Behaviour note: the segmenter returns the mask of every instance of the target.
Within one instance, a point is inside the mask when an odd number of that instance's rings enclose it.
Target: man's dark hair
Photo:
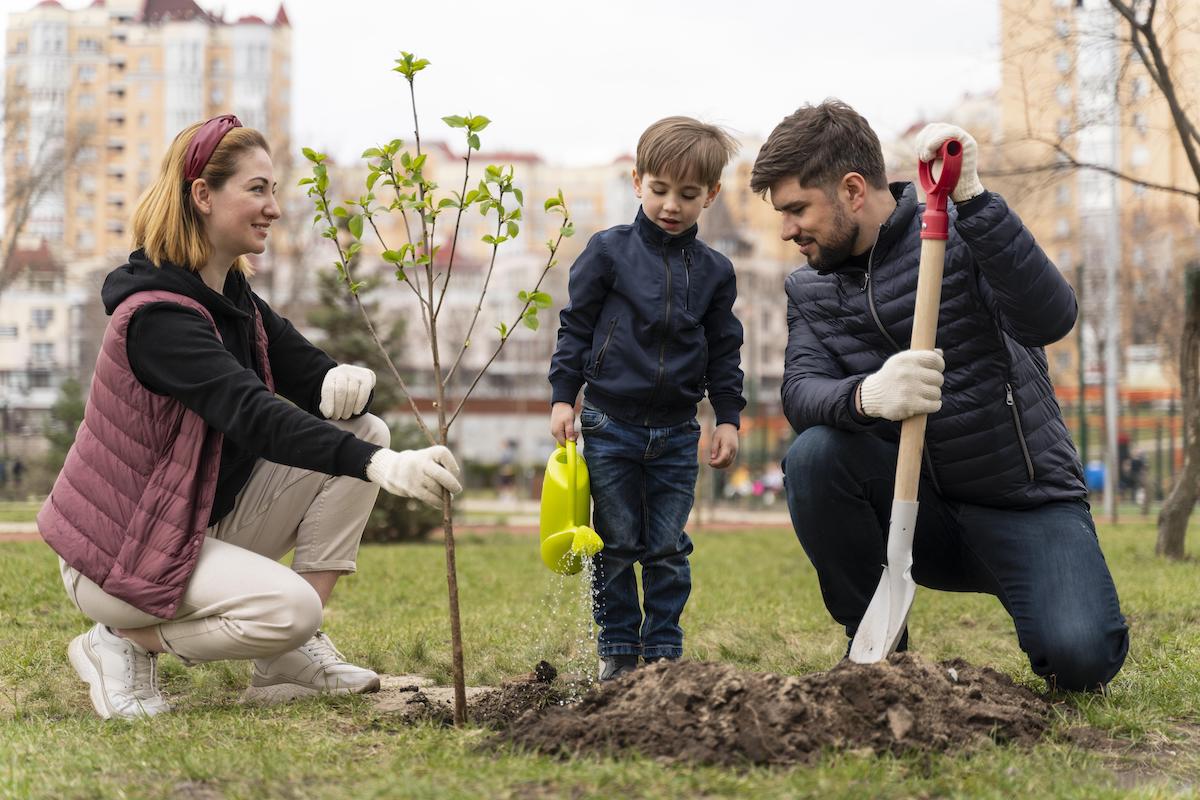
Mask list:
[[[880,141],[865,119],[845,103],[834,98],[828,98],[818,106],[804,105],[776,126],[759,152],[752,169],[750,186],[753,192],[763,195],[779,180],[796,177],[802,187],[829,189],[847,173],[858,172],[872,188],[884,188],[888,185]]]

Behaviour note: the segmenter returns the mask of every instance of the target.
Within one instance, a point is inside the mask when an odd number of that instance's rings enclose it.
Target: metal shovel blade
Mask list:
[[[872,599],[860,623],[850,648],[849,659],[856,663],[875,663],[883,660],[894,651],[903,633],[916,591],[916,585],[911,575],[913,560],[912,549],[918,505],[916,501],[893,500],[887,545],[887,563]]]

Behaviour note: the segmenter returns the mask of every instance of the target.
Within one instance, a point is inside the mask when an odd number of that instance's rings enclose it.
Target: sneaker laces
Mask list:
[[[141,700],[158,699],[160,695],[158,687],[157,664],[157,653],[142,654],[130,647],[130,656],[132,660],[132,696]]]
[[[315,635],[302,647],[321,666],[327,666],[332,664],[347,663],[344,656],[337,649],[328,636],[321,631],[317,631]]]

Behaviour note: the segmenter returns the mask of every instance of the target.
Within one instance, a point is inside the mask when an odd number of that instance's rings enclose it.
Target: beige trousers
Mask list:
[[[334,476],[259,460],[236,500],[234,510],[207,531],[195,568],[174,618],[166,622],[108,594],[60,559],[60,569],[69,597],[88,618],[113,628],[156,628],[164,649],[188,663],[265,657],[297,648],[319,629],[323,614],[321,600],[311,585],[296,573],[324,571],[354,572],[360,539],[378,493],[378,485],[352,477]],[[330,423],[374,444],[389,446],[389,432],[384,421],[370,414],[358,418]],[[291,549],[296,550],[290,570],[277,561]]]

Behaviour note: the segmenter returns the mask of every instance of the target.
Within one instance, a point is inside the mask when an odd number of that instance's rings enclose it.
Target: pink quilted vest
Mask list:
[[[99,353],[83,422],[50,494],[36,518],[42,537],[63,559],[107,593],[163,620],[173,618],[194,568],[210,516],[220,462],[222,435],[176,400],[150,391],[133,375],[126,349],[127,328],[134,312],[147,303],[169,301],[198,311],[217,329],[211,314],[198,301],[181,294],[158,290],[133,293],[118,306],[108,324]],[[256,314],[256,347],[268,389],[275,391],[267,354],[267,339],[260,315]]]

